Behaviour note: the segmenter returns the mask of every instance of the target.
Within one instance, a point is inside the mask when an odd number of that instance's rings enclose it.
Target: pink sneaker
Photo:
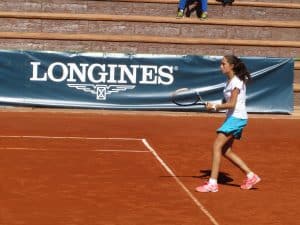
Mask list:
[[[198,192],[218,192],[218,184],[211,184],[207,182],[205,182],[205,184],[201,186],[196,187],[195,191],[196,190]]]
[[[241,189],[245,189],[246,190],[250,189],[256,184],[261,181],[261,179],[258,175],[254,174],[253,178],[250,179],[248,178],[245,179],[243,184],[239,187],[241,187]]]

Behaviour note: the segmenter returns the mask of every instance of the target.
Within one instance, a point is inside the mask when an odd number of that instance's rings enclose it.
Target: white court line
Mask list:
[[[149,153],[149,151],[141,150],[136,150],[124,149],[120,150],[116,149],[107,149],[85,150],[86,151],[78,150],[51,150],[44,148],[27,148],[9,147],[0,147],[0,150],[12,150],[29,151],[40,151],[40,152],[44,151],[55,152],[123,152],[144,153]]]
[[[71,136],[67,136],[69,137],[63,136],[28,136],[6,135],[0,135],[0,138],[19,138],[38,139],[69,139],[88,140],[113,140],[132,141],[142,141],[142,139],[140,138],[120,138],[100,137],[89,137]],[[150,151],[136,150],[129,150],[105,149],[97,149],[95,150],[89,150],[87,151],[102,152],[133,152],[140,153],[138,152],[147,153]],[[46,151],[49,149],[37,148],[15,148],[9,147],[11,148],[0,147],[0,149],[15,150],[34,151]],[[67,150],[55,150],[58,151],[69,151]]]
[[[149,151],[139,150],[107,150],[103,149],[105,150],[93,150],[91,151],[100,152],[126,152],[141,153],[149,153]]]
[[[219,225],[217,221],[201,203],[191,192],[181,181],[174,173],[170,168],[160,157],[157,153],[150,145],[145,138],[141,140],[144,144],[159,162],[165,169],[175,180],[180,186],[188,195],[200,209],[209,219],[214,225]]]
[[[134,140],[141,141],[143,140],[140,138],[108,138],[101,137],[103,138],[95,137],[82,137],[72,136],[74,137],[67,136],[69,137],[63,136],[21,136],[11,135],[13,136],[5,135],[0,136],[0,138],[29,138],[46,139],[73,139],[90,140],[121,140],[130,141]]]
[[[102,139],[111,140],[126,140],[130,141],[131,140],[135,140],[142,141],[147,148],[154,156],[170,175],[174,178],[177,183],[187,194],[199,208],[209,219],[214,225],[219,225],[217,221],[200,202],[190,191],[181,181],[174,173],[170,168],[160,157],[157,153],[150,145],[144,137],[143,139],[137,138],[99,138],[93,137],[95,138],[89,137],[67,137],[59,136],[61,137],[51,136],[14,136],[2,135],[0,138],[29,138],[50,139],[73,139],[94,140],[104,140]],[[14,148],[17,149],[22,150],[22,148]],[[149,152],[147,151],[141,151],[144,152]],[[100,151],[102,150],[97,150]],[[112,150],[107,150],[110,151]],[[123,151],[118,151],[121,152]]]

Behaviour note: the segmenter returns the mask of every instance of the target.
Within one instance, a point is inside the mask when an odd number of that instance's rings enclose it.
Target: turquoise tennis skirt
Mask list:
[[[242,119],[231,116],[227,118],[219,129],[217,129],[217,133],[223,133],[227,135],[232,134],[235,139],[241,139],[243,129],[247,124],[248,120],[246,119]]]

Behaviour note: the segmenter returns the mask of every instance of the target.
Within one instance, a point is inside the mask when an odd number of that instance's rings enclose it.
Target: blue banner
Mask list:
[[[7,51],[1,50],[0,55],[0,81],[1,88],[0,101],[2,105],[21,105],[30,106],[115,109],[150,110],[189,111],[204,111],[203,106],[180,107],[172,103],[170,94],[177,89],[186,87],[198,90],[205,100],[217,102],[222,98],[222,92],[227,78],[220,71],[221,56],[173,55],[129,54],[99,53],[75,53],[69,52]],[[252,82],[247,85],[247,108],[249,112],[264,113],[291,113],[293,109],[293,82],[294,64],[293,59],[285,58],[242,57],[253,78]]]

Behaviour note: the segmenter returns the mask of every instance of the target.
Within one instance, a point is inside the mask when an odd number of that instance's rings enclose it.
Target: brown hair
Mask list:
[[[250,73],[249,73],[247,68],[243,61],[234,55],[225,55],[224,57],[227,61],[230,64],[234,66],[233,69],[234,72],[236,76],[238,76],[240,80],[244,81],[245,83],[249,81],[251,78]]]

